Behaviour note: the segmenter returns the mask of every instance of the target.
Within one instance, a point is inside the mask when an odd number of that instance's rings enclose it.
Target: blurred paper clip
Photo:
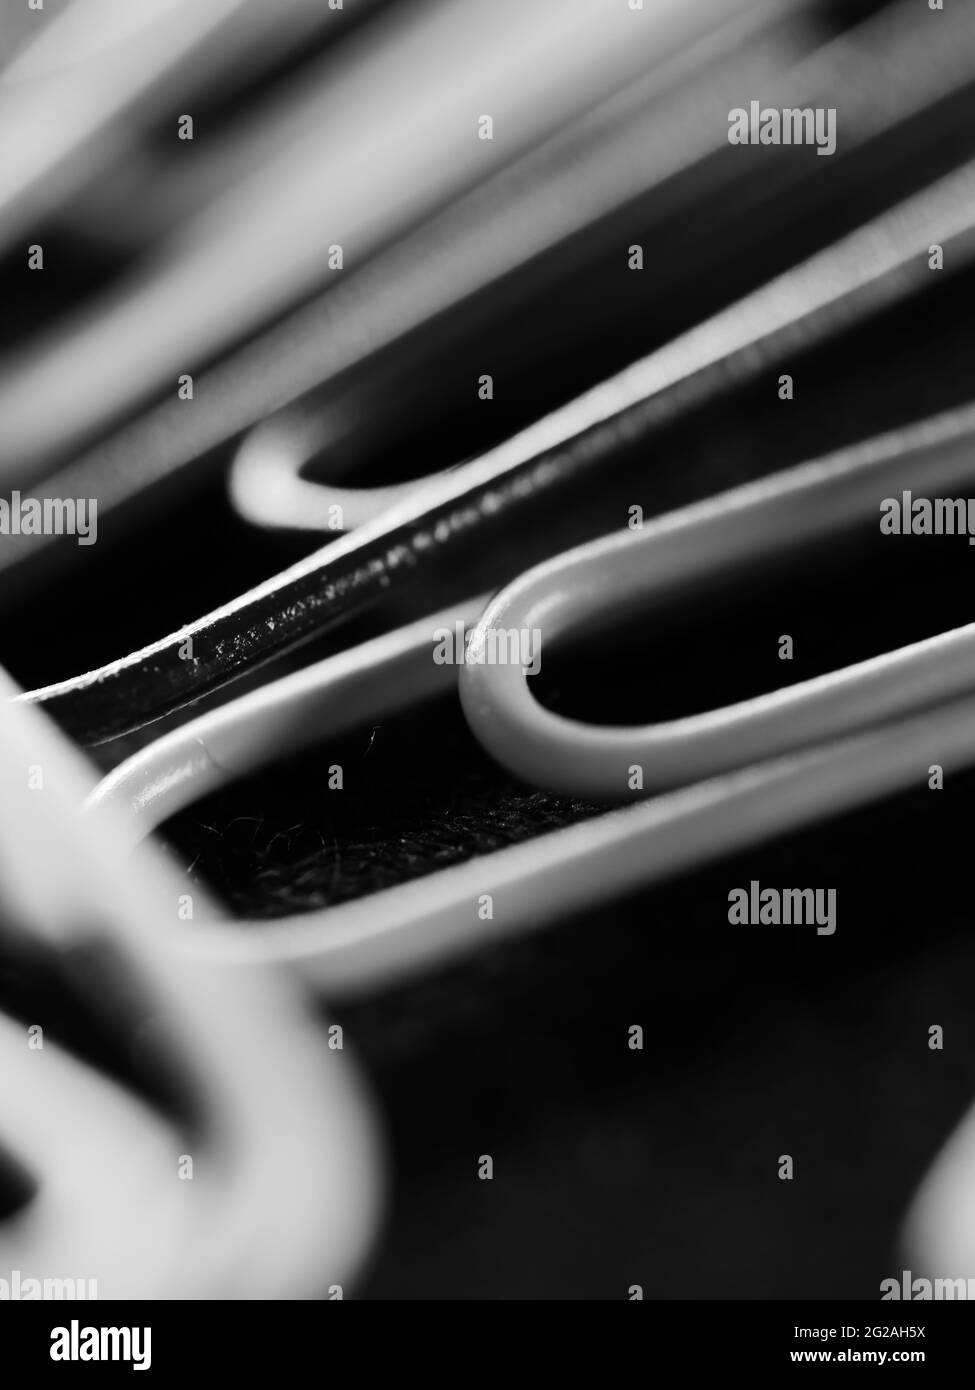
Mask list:
[[[11,701],[11,682],[3,675],[0,714],[0,909],[6,980],[43,986],[28,1011],[0,1012],[3,1100],[0,1110],[0,1154],[21,1198],[8,1221],[0,1222],[0,1269],[83,1280],[98,1299],[321,1298],[355,1278],[375,1229],[381,1196],[381,1169],[375,1120],[349,1051],[333,1051],[295,982],[268,969],[243,980],[173,952],[170,926],[186,887],[154,850],[119,863],[110,821],[78,823],[77,807],[91,784],[91,770],[39,712]],[[106,1072],[47,1023],[63,1015],[62,999],[88,1012],[115,1065]],[[32,786],[31,768],[45,773],[43,792]]]

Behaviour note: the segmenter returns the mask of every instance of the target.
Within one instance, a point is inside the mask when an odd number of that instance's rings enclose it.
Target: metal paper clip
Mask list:
[[[440,207],[645,70],[661,64],[720,21],[749,12],[754,0],[658,0],[646,22],[613,0],[493,0],[419,0],[406,11],[394,7],[345,41],[338,59],[326,52],[322,70],[285,98],[285,109],[243,158],[227,161],[237,177],[206,206],[188,217],[124,285],[18,362],[8,363],[0,385],[0,433],[22,469],[98,432],[184,371],[195,371],[324,285],[345,254],[359,264]],[[51,136],[53,152],[25,143],[0,186],[0,208],[37,183],[36,164],[62,168],[75,144],[73,121],[45,121],[38,128]],[[178,50],[209,35],[230,10],[268,23],[282,7],[226,0],[202,6],[180,2],[181,21],[164,27]],[[102,127],[136,79],[121,81],[116,68],[91,121]],[[144,90],[150,91],[159,48],[150,42],[138,49],[148,66]],[[90,105],[94,74],[82,71],[82,92]],[[478,122],[492,121],[492,139],[478,139]],[[31,131],[34,113],[18,110],[17,117]],[[128,13],[125,0],[99,0]]]
[[[192,411],[178,400],[161,401],[46,481],[38,478],[46,457],[65,453],[72,410],[51,408],[52,379],[38,377],[40,359],[17,363],[8,398],[13,417],[0,424],[12,442],[30,390],[40,389],[45,401],[43,428],[34,414],[21,448],[0,468],[16,486],[33,477],[42,496],[98,496],[102,520],[133,506],[146,490],[164,487],[210,450],[300,398],[335,392],[340,381],[350,408],[339,412],[328,397],[326,447],[333,441],[339,421],[361,441],[375,413],[367,406],[381,385],[375,358],[398,350],[414,361],[506,307],[511,312],[542,281],[557,279],[583,255],[604,254],[637,219],[649,241],[682,251],[668,278],[673,294],[705,279],[720,286],[730,266],[779,264],[780,248],[804,240],[812,213],[826,240],[850,226],[847,204],[854,193],[861,217],[879,211],[945,166],[946,149],[958,160],[970,152],[964,98],[971,87],[972,14],[961,7],[919,26],[912,0],[906,0],[816,48],[818,6],[753,5],[649,74],[640,77],[392,240],[363,263],[360,258],[288,317],[201,374]],[[780,160],[765,149],[761,165],[735,159],[724,138],[725,112],[742,90],[760,89],[787,100],[844,108],[844,139],[836,161]],[[250,516],[275,524],[301,524],[296,510],[280,512],[273,492],[252,490],[247,472],[234,493]],[[32,546],[0,545],[0,570],[36,556],[44,538]],[[580,318],[578,342],[584,347],[592,315]],[[76,358],[72,355],[64,374],[77,387]],[[86,395],[75,406],[84,411],[99,398]],[[160,388],[167,380],[157,363],[153,370]],[[823,180],[819,165],[831,164],[831,179]],[[183,365],[197,349],[188,342]]]
[[[511,579],[523,567],[604,530],[620,515],[621,497],[613,484],[612,465],[624,446],[653,439],[664,427],[754,378],[772,362],[826,340],[919,292],[930,275],[924,250],[936,225],[947,265],[960,268],[975,254],[975,165],[967,165],[481,457],[427,483],[374,520],[221,608],[144,649],[85,675],[31,692],[25,698],[44,706],[69,734],[95,745],[158,719],[379,602],[394,582],[399,593],[422,593],[424,581],[435,580],[443,602]],[[590,510],[552,508],[554,499],[598,473],[601,486]],[[504,547],[492,546],[491,537],[504,533]],[[184,659],[190,640],[194,659]]]
[[[3,1101],[0,1111],[0,1155],[5,1173],[17,1173],[17,1203],[0,1225],[0,1270],[39,1280],[82,1280],[100,1299],[323,1297],[354,1279],[375,1228],[381,1182],[374,1122],[349,1050],[333,1050],[294,982],[269,969],[240,980],[176,950],[169,923],[204,903],[151,851],[120,865],[108,823],[78,823],[77,807],[91,784],[91,773],[39,711],[11,702],[12,683],[0,674],[0,949],[6,990],[39,976],[43,988],[0,1013]],[[62,994],[98,1042],[102,1066],[59,1039],[59,1000]]]
[[[649,616],[693,579],[715,580],[876,519],[883,495],[913,486],[948,488],[974,477],[975,406],[967,406],[653,520],[638,534],[621,530],[632,445],[647,446],[788,357],[824,344],[927,288],[929,243],[943,247],[946,279],[975,255],[975,168],[965,136],[975,18],[961,5],[921,30],[905,0],[817,48],[817,4],[660,0],[645,25],[616,0],[427,1],[370,23],[184,179],[169,164],[139,226],[143,255],[129,276],[0,370],[1,475],[51,496],[94,494],[113,512],[251,427],[230,472],[233,503],[253,522],[350,533],[205,617],[113,663],[22,696],[0,675],[0,950],[27,1000],[32,978],[54,983],[42,1010],[64,997],[97,1034],[102,1064],[70,1035],[28,1047],[35,1016],[0,1014],[5,1075],[2,1170],[19,1184],[13,1214],[0,1223],[0,1259],[16,1268],[97,1280],[100,1297],[305,1297],[356,1277],[377,1218],[381,1174],[373,1123],[354,1065],[307,1017],[307,985],[331,1000],[395,984],[505,937],[535,930],[729,852],[913,785],[931,762],[975,765],[975,623],[739,705],[654,726],[604,729],[559,717],[534,699],[521,664],[484,659],[493,633],[533,631],[558,646],[621,614]],[[474,734],[497,761],[534,785],[624,804],[556,832],[331,909],[267,923],[237,923],[136,842],[192,801],[274,757],[455,688]],[[705,320],[469,463],[385,490],[324,488],[301,475],[306,462],[360,426],[376,382],[410,370],[519,297],[536,270],[546,283],[595,250],[640,199],[653,234],[678,227],[702,247],[716,218],[726,261],[747,246],[767,194],[771,220],[793,231],[824,197],[824,235],[709,304]],[[280,58],[320,27],[326,11],[308,0],[224,0],[202,7],[180,0],[77,0],[61,21],[0,70],[0,134],[24,122],[30,133],[0,174],[6,245],[41,216],[68,210],[84,184],[214,69],[232,87],[236,67],[259,70],[264,42]],[[771,71],[780,92],[847,110],[837,182],[826,196],[818,162],[730,166],[722,118],[729,92]],[[124,762],[97,786],[45,716],[80,742],[98,745],[162,719],[382,602],[393,589],[416,619],[198,717]],[[968,1123],[922,1191],[909,1235],[928,1262],[975,1262]],[[206,408],[182,417],[159,397],[178,370],[200,368]],[[874,159],[892,176],[870,181],[854,232],[843,199]],[[432,659],[443,627],[469,633],[461,670]],[[332,282],[321,243],[354,246],[348,277]],[[489,118],[508,128],[505,140],[474,145],[474,125]],[[355,126],[360,142],[322,148],[322,132]],[[704,133],[686,119],[689,104],[709,101]],[[77,64],[72,41],[95,33],[97,49]],[[4,543],[0,569],[19,563],[25,548]],[[55,91],[62,120],[44,118]]]
[[[975,698],[975,624],[735,706],[645,730],[589,728],[544,710],[532,697],[520,664],[478,660],[490,632],[538,630],[544,645],[606,623],[610,595],[614,614],[645,615],[700,577],[716,579],[846,530],[879,525],[881,499],[907,487],[946,488],[975,479],[975,405],[785,471],[563,555],[523,575],[489,603],[475,598],[286,677],[173,731],[123,763],[98,785],[88,805],[119,804],[129,819],[129,840],[139,838],[193,801],[270,760],[453,687],[459,668],[434,662],[437,633],[458,623],[473,628],[459,676],[460,697],[472,731],[497,760],[533,784],[603,800],[627,800],[634,765],[641,767],[640,795],[677,786],[685,788],[360,900],[281,922],[212,928],[222,958],[295,961],[327,995],[375,987],[506,934],[529,930],[725,852],[909,785],[920,773],[919,747],[928,746],[964,766],[975,754],[975,726],[965,720]],[[487,891],[505,904],[492,922],[478,920],[474,904]],[[196,923],[194,943],[210,941]]]

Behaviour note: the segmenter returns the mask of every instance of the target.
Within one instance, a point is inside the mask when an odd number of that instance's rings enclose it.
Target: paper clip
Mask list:
[[[36,468],[147,402],[163,383],[212,360],[328,283],[328,247],[338,247],[360,263],[579,114],[722,25],[755,9],[754,0],[658,0],[644,23],[616,0],[508,0],[419,0],[408,8],[381,12],[346,40],[338,57],[326,51],[319,70],[289,93],[245,154],[225,161],[237,176],[190,216],[147,257],[147,265],[22,360],[7,364],[0,387],[0,431],[22,469]],[[281,29],[328,13],[328,6],[243,0],[210,0],[207,5],[165,0],[164,9],[180,8],[166,47],[138,45],[146,92],[152,96],[157,62],[165,69],[194,39],[207,40],[225,17],[268,27],[280,12]],[[76,140],[72,121],[49,122],[43,89],[36,108],[19,100],[15,117],[23,133],[49,133],[54,150],[36,149],[41,137],[19,139],[0,188],[0,204],[19,208],[21,189],[34,190],[38,164],[67,172]],[[136,85],[122,65],[123,82],[113,73],[95,117],[99,129],[116,115],[119,97]],[[498,139],[478,141],[477,121],[485,110],[498,125]],[[128,0],[92,0],[102,8],[131,12]],[[82,94],[90,106],[92,74],[82,72]]]
[[[424,484],[372,521],[195,623],[105,667],[27,694],[24,698],[43,705],[69,734],[91,746],[152,722],[382,601],[395,581],[399,594],[422,593],[425,580],[449,602],[512,578],[528,565],[604,530],[624,504],[611,472],[622,446],[653,438],[665,427],[753,380],[770,363],[829,339],[918,292],[931,275],[920,249],[927,246],[932,225],[937,225],[948,265],[961,268],[975,253],[975,164],[968,164],[945,178],[484,455]],[[558,509],[555,498],[599,472],[601,491],[590,509]],[[194,660],[183,659],[188,639],[192,639]],[[504,534],[504,547],[492,545],[490,537]]]
[[[975,755],[975,624],[723,710],[641,730],[592,729],[545,711],[533,700],[520,665],[478,660],[489,630],[538,629],[545,643],[605,621],[607,594],[631,616],[677,592],[690,579],[721,576],[850,528],[879,525],[881,499],[908,486],[947,487],[975,479],[975,406],[969,406],[777,474],[561,556],[525,574],[488,604],[472,599],[263,687],[168,734],[121,764],[98,785],[88,805],[117,804],[128,815],[130,840],[145,835],[180,808],[269,760],[452,687],[457,669],[434,662],[435,633],[458,622],[473,627],[459,678],[462,704],[475,735],[509,770],[537,785],[610,800],[626,800],[633,764],[642,767],[642,794],[676,786],[685,788],[357,901],[276,923],[194,929],[194,943],[218,942],[221,958],[293,961],[329,996],[383,985],[506,934],[528,930],[720,854],[910,784],[919,773],[919,748],[929,744],[962,765]],[[494,921],[479,922],[473,906],[484,891],[504,902]]]
[[[416,356],[418,341],[448,343],[469,324],[475,300],[481,317],[517,307],[539,279],[559,279],[583,247],[602,255],[636,215],[650,238],[672,244],[676,226],[685,229],[720,228],[712,237],[697,231],[693,258],[670,267],[674,294],[707,279],[720,285],[730,264],[760,264],[766,248],[788,245],[814,215],[826,242],[850,226],[844,194],[854,188],[865,216],[877,215],[941,167],[946,147],[963,159],[968,116],[961,103],[973,80],[970,62],[975,16],[962,6],[945,12],[935,24],[918,24],[913,0],[904,0],[817,48],[819,5],[781,6],[777,0],[735,15],[661,68],[655,68],[499,170],[331,282],[294,312],[197,377],[198,399],[191,412],[178,400],[159,401],[49,478],[39,476],[69,448],[74,411],[82,411],[87,431],[102,394],[77,393],[77,356],[60,352],[14,363],[4,418],[0,391],[0,434],[22,444],[0,468],[14,486],[34,478],[37,495],[99,497],[101,524],[192,467],[200,475],[206,453],[299,399],[331,390],[339,378],[351,373],[357,438],[373,416],[374,355],[393,349]],[[787,160],[728,162],[723,113],[741,91],[758,89],[845,111],[844,139],[831,180],[817,177],[818,160]],[[0,571],[42,552],[43,536],[30,546],[0,546]],[[156,355],[150,369],[160,389],[168,381]],[[26,406],[34,392],[44,399],[41,415]],[[197,345],[187,340],[180,360],[186,365]],[[593,320],[579,320],[580,345]],[[749,212],[762,206],[760,233]],[[118,349],[119,374],[130,358]],[[117,372],[111,404],[120,403]]]
[[[378,10],[336,65],[327,53],[312,77],[183,180],[168,169],[140,227],[147,243],[132,275],[2,368],[3,479],[38,481],[42,495],[98,495],[107,516],[250,427],[230,474],[233,503],[256,523],[349,534],[201,619],[111,664],[21,696],[1,677],[0,761],[0,943],[20,982],[54,978],[125,1063],[107,1071],[57,1033],[34,1053],[23,1045],[29,1021],[0,1013],[5,1072],[2,1169],[19,1184],[14,1214],[0,1223],[0,1255],[12,1266],[97,1279],[100,1297],[305,1297],[356,1278],[378,1216],[382,1172],[374,1123],[353,1060],[331,1050],[308,1014],[308,987],[336,1000],[398,984],[505,937],[536,930],[730,852],[914,785],[932,762],[975,765],[975,623],[759,698],[659,725],[604,729],[563,718],[535,701],[521,664],[486,660],[493,633],[529,631],[558,646],[621,616],[650,616],[692,580],[717,581],[852,528],[875,526],[882,497],[908,487],[949,488],[974,478],[975,406],[966,406],[623,531],[621,504],[634,478],[623,458],[789,358],[833,340],[927,287],[929,241],[942,244],[947,278],[975,255],[975,165],[959,136],[973,87],[973,11],[960,6],[922,28],[904,0],[817,48],[818,4],[662,0],[642,30],[617,0],[538,0],[514,45],[505,25],[526,7],[427,0],[404,18]],[[710,304],[703,321],[491,450],[444,473],[382,489],[322,488],[301,470],[340,437],[369,435],[356,418],[392,355],[403,374],[504,303],[510,312],[532,273],[555,278],[638,198],[658,204],[648,225],[691,227],[700,247],[719,214],[725,257],[749,246],[755,208],[769,196],[770,215],[793,231],[821,196],[820,161],[727,170],[725,91],[770,70],[792,97],[846,108],[845,142],[817,241]],[[271,922],[238,923],[136,842],[194,800],[278,756],[455,688],[475,737],[501,765],[535,785],[619,805],[568,827],[337,907]],[[15,116],[32,133],[0,176],[6,237],[71,204],[84,183],[153,124],[174,91],[195,92],[211,61],[231,86],[237,62],[260,69],[262,37],[281,18],[279,56],[317,29],[325,10],[313,3],[157,0],[136,15],[123,0],[77,0],[63,24],[0,71],[0,129]],[[120,764],[98,786],[45,718],[92,746],[159,721],[383,602],[392,593],[417,619],[195,718]],[[929,1264],[972,1265],[974,1123],[966,1124],[922,1190],[907,1235]],[[111,19],[98,70],[131,75],[86,103],[93,69],[72,71],[71,39],[92,15]],[[471,169],[470,116],[486,90],[512,133]],[[199,364],[207,407],[184,419],[157,397],[178,369]],[[332,284],[322,262],[323,222],[336,208],[355,254],[348,279]],[[862,224],[850,233],[843,192],[873,160],[890,174],[865,188]],[[460,670],[432,659],[437,630],[462,625],[470,634]],[[51,80],[77,121],[31,123]],[[361,129],[364,143],[320,154],[322,128]],[[683,107],[713,87],[703,135]],[[428,80],[456,50],[444,102]],[[19,862],[25,843],[43,846],[34,873]],[[28,766],[48,778],[43,799],[28,791]],[[4,544],[0,569],[18,564],[26,548]],[[276,141],[285,154],[273,164],[252,157]],[[560,505],[590,488],[592,511]],[[291,257],[267,255],[288,234]]]
[[[416,481],[371,488],[330,486],[302,477],[302,469],[329,440],[325,419],[283,414],[249,432],[236,455],[228,483],[230,498],[239,514],[254,524],[338,534],[358,530],[410,496],[417,488]],[[427,475],[423,483],[438,475]]]
[[[211,922],[193,937],[193,950],[237,966],[289,961],[325,996],[342,998],[389,987],[513,934],[535,930],[728,853],[916,785],[933,761],[961,768],[975,764],[975,623],[729,709],[641,730],[595,730],[544,711],[534,701],[519,665],[478,661],[489,631],[538,627],[547,639],[592,629],[610,592],[630,616],[673,596],[689,578],[733,574],[745,559],[767,565],[792,548],[849,530],[877,526],[884,497],[919,485],[936,492],[974,479],[975,406],[968,406],[741,488],[652,522],[641,532],[611,536],[549,561],[514,582],[486,607],[480,598],[314,666],[191,724],[121,765],[91,794],[90,811],[112,802],[127,810],[130,833],[139,837],[192,800],[275,755],[449,687],[448,671],[430,659],[435,632],[480,610],[460,673],[460,696],[472,728],[488,749],[515,773],[550,788],[617,799],[627,795],[628,773],[639,762],[646,790],[683,784],[654,797],[338,907],[266,923]],[[919,1190],[902,1236],[914,1269],[968,1271],[975,1267],[975,1214],[971,1209],[975,1116],[962,1122]],[[496,911],[486,921],[475,911],[482,894],[490,893]]]
[[[186,896],[185,885],[149,846],[120,865],[108,823],[78,823],[77,807],[91,784],[91,771],[39,711],[11,702],[12,684],[0,673],[0,919],[5,991],[39,977],[41,989],[0,1011],[3,1101],[0,1111],[0,1157],[5,1175],[16,1174],[16,1203],[0,1227],[0,1267],[29,1277],[79,1280],[100,1299],[320,1298],[354,1280],[375,1230],[381,1193],[381,1170],[374,1117],[350,1051],[333,1049],[294,981],[270,969],[239,979],[181,953],[169,925],[189,902],[207,911],[203,892]],[[59,1037],[59,994],[67,999],[101,1043],[102,1066]]]

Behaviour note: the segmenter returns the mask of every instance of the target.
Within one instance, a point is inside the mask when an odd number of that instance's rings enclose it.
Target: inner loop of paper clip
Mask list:
[[[261,526],[339,534],[359,528],[407,496],[427,479],[369,488],[345,488],[302,477],[302,469],[328,446],[328,425],[323,418],[314,420],[297,413],[276,417],[251,431],[239,448],[227,483],[232,503],[246,520]]]
[[[501,764],[531,783],[567,794],[614,799],[689,783],[847,733],[969,690],[975,685],[975,628],[962,628],[760,697],[670,722],[630,728],[603,728],[571,720],[540,706],[530,690],[522,663],[496,659],[499,651],[543,646],[606,625],[609,616],[638,613],[702,577],[715,581],[859,523],[878,525],[883,497],[922,482],[927,489],[973,479],[975,407],[969,406],[898,433],[887,435],[654,520],[638,531],[623,530],[554,558],[522,575],[489,604],[473,633],[460,679],[461,702],[475,735]]]

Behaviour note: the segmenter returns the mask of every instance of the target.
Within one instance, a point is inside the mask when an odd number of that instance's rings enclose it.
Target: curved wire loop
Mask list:
[[[885,494],[920,481],[931,490],[972,479],[975,407],[967,407],[790,470],[653,522],[645,531],[607,538],[529,572],[485,607],[483,597],[446,610],[286,678],[179,729],[120,765],[88,798],[90,811],[115,802],[125,811],[130,841],[148,833],[177,809],[274,757],[452,687],[459,671],[461,698],[473,731],[493,755],[517,774],[541,785],[614,799],[627,795],[629,759],[646,759],[643,793],[679,782],[689,785],[355,901],[288,919],[240,925],[224,918],[194,925],[192,947],[228,961],[292,961],[327,997],[355,994],[423,971],[506,935],[532,930],[730,851],[907,787],[934,761],[965,765],[975,759],[975,624],[797,686],[672,726],[635,730],[589,729],[540,709],[519,665],[478,662],[493,626],[532,622],[547,637],[599,620],[605,593],[626,593],[635,607],[671,592],[689,577],[733,571],[744,557],[763,560],[857,522],[877,524]],[[462,664],[437,662],[438,642],[459,627],[470,632]],[[494,900],[490,919],[477,912],[484,893]],[[870,729],[879,706],[888,722]]]
[[[284,1298],[320,1296],[354,1278],[376,1227],[380,1171],[374,1121],[350,1053],[332,1049],[294,979],[271,969],[238,974],[180,952],[171,927],[181,917],[208,916],[205,894],[191,893],[150,846],[120,864],[109,813],[99,822],[77,816],[92,775],[39,711],[10,701],[12,683],[0,672],[0,953],[14,981],[41,967],[96,1030],[103,1055],[117,1060],[117,1076],[62,1039],[54,992],[42,991],[26,1016],[0,1012],[0,1159],[22,1179],[16,1209],[0,1226],[0,1267],[39,1279],[82,1279],[102,1298]]]

